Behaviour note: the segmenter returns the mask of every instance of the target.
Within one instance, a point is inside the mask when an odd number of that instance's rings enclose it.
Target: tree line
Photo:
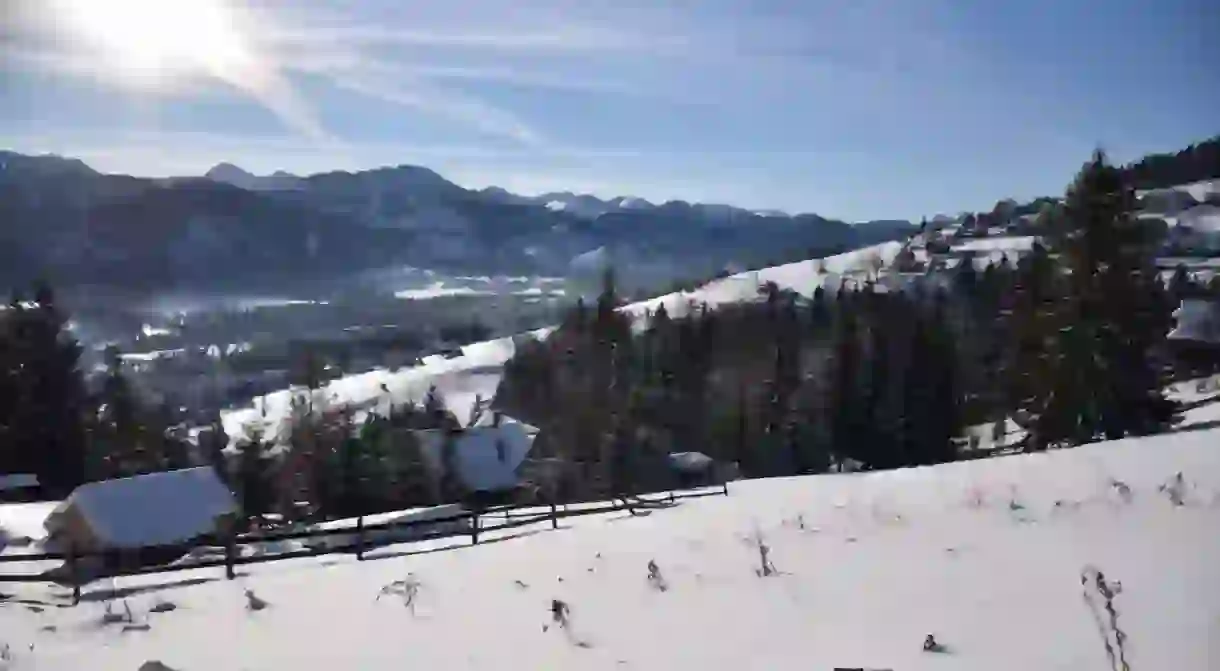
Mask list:
[[[1133,163],[1126,167],[1127,176],[1132,186],[1137,189],[1154,189],[1220,178],[1220,134],[1203,142],[1195,143],[1184,149],[1176,152],[1149,155]]]
[[[677,317],[662,304],[637,327],[621,310],[611,273],[595,306],[578,303],[548,340],[521,348],[508,364],[496,401],[503,409],[543,428],[536,450],[590,470],[610,491],[642,485],[620,475],[624,470],[646,479],[644,466],[672,452],[694,450],[737,465],[745,476],[765,476],[823,472],[848,464],[868,470],[939,463],[970,455],[966,426],[991,424],[996,439],[1006,434],[1010,417],[1023,430],[1018,448],[1033,451],[1164,430],[1175,421],[1175,407],[1164,394],[1168,371],[1165,342],[1176,297],[1160,279],[1154,263],[1160,232],[1136,219],[1134,189],[1128,174],[1098,153],[1084,166],[1067,191],[1064,205],[1047,214],[1045,238],[1020,260],[998,259],[977,267],[975,259],[961,259],[957,268],[904,277],[901,291],[872,274],[827,287],[821,278],[802,296],[771,284],[761,287],[758,301],[723,306],[689,305]]]
[[[36,285],[28,297],[16,294],[0,312],[0,473],[31,473],[38,477],[43,495],[60,498],[83,482],[184,467],[190,464],[189,445],[182,435],[171,430],[173,413],[165,406],[152,403],[141,396],[124,374],[117,350],[107,349],[105,370],[89,377],[81,368],[82,348],[71,332],[70,323],[49,285]]]

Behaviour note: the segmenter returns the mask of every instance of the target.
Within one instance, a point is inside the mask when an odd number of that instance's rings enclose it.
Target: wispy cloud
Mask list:
[[[526,1],[519,4],[462,0],[451,3],[429,3],[428,7],[372,2],[340,13],[291,3],[259,3],[234,12],[233,25],[238,54],[218,68],[148,84],[148,93],[180,98],[197,94],[201,78],[220,81],[274,112],[289,127],[317,140],[328,136],[317,98],[306,98],[296,80],[306,74],[341,91],[403,107],[411,112],[463,125],[479,133],[535,147],[547,144],[547,132],[511,110],[471,91],[469,84],[493,83],[528,89],[550,89],[626,96],[641,88],[632,79],[648,79],[648,59],[680,56],[693,48],[689,35],[666,33],[608,19],[627,19],[626,11],[609,17],[582,17],[580,3]],[[111,66],[66,37],[49,5],[31,0],[13,0],[21,11],[0,47],[1,67],[19,67],[120,85],[147,84],[130,77],[116,77]]]
[[[339,88],[430,114],[436,114],[448,119],[464,123],[484,133],[501,136],[530,145],[541,145],[544,137],[538,131],[506,111],[487,104],[475,98],[465,98],[452,93],[443,92],[423,82],[418,81],[411,85],[401,87],[387,82],[362,78],[359,74],[333,78],[333,84]]]
[[[4,114],[4,92],[0,88],[0,144],[81,155],[104,168],[139,173],[193,173],[225,159],[262,172],[282,168],[299,173],[415,162],[476,185],[482,180],[528,191],[559,187],[630,191],[654,199],[663,186],[673,196],[745,201],[790,209],[813,192],[822,200],[851,180],[872,184],[875,165],[857,157],[878,157],[890,174],[914,180],[913,166],[946,158],[945,153],[986,142],[997,117],[1026,117],[1028,105],[993,74],[986,52],[987,30],[959,23],[960,5],[949,0],[805,0],[660,0],[650,3],[591,0],[446,0],[442,2],[290,0],[215,0],[242,9],[237,27],[247,59],[228,59],[228,78],[204,71],[178,78],[149,97],[158,113],[132,122],[120,109],[92,126],[164,123],[162,130],[197,128],[211,133],[72,133],[62,126],[43,136],[21,134]],[[114,82],[106,63],[79,49],[54,30],[11,30],[0,27],[1,78],[7,67]],[[24,5],[23,26],[57,0],[0,0]],[[770,200],[794,174],[819,185],[794,188],[790,201]],[[273,111],[282,122],[284,135],[268,135],[267,119],[250,101]],[[31,108],[13,104],[18,121]],[[1019,124],[1007,131],[1013,137],[1025,132]]]

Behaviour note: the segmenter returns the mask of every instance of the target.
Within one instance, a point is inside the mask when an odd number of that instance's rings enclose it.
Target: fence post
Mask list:
[[[357,520],[357,527],[356,532],[357,536],[356,541],[356,556],[358,561],[363,561],[364,557],[365,540],[364,531],[364,516],[362,513]]]
[[[76,553],[74,545],[70,541],[67,548],[67,558],[69,577],[72,587],[73,606],[79,605],[81,596],[79,573]]]
[[[234,568],[235,560],[236,532],[237,527],[235,519],[230,525],[226,534],[225,545],[225,569],[226,577],[229,581],[235,579],[235,572]]]
[[[550,516],[553,529],[558,529],[558,522],[557,507],[553,500],[550,503]]]
[[[479,517],[477,508],[472,508],[471,513],[471,530],[472,544],[478,544],[479,521]]]

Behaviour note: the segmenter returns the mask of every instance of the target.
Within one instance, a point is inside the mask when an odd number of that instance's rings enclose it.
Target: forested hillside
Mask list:
[[[1149,155],[1127,166],[1126,171],[1133,186],[1138,189],[1150,189],[1163,188],[1207,180],[1220,179],[1220,135],[1208,140],[1194,144],[1178,152]]]
[[[813,289],[811,301],[767,285],[759,301],[694,311],[679,320],[658,309],[642,332],[634,333],[629,318],[618,311],[611,277],[596,306],[579,305],[547,340],[520,351],[508,364],[497,401],[504,409],[544,428],[543,453],[584,465],[605,464],[604,485],[613,491],[630,481],[618,473],[637,471],[633,464],[676,451],[702,450],[721,460],[737,462],[745,475],[762,476],[818,472],[849,460],[867,469],[931,464],[971,455],[962,437],[967,426],[995,422],[1003,434],[1006,418],[1015,417],[1024,431],[1022,449],[1037,450],[1159,431],[1172,424],[1175,409],[1164,397],[1163,344],[1175,298],[1156,275],[1157,231],[1134,217],[1135,197],[1122,172],[1099,154],[1082,169],[1050,222],[1047,237],[1017,263],[1003,258],[978,271],[968,262],[952,272],[914,276],[905,291],[888,291],[872,279]]]

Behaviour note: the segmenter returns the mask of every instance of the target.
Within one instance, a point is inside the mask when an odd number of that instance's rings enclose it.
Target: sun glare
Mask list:
[[[250,55],[236,24],[236,17],[223,0],[56,0],[58,19],[75,35],[79,43],[105,60],[105,66],[120,78],[144,81],[163,81],[178,76],[205,74],[228,80],[235,79],[250,60]]]

